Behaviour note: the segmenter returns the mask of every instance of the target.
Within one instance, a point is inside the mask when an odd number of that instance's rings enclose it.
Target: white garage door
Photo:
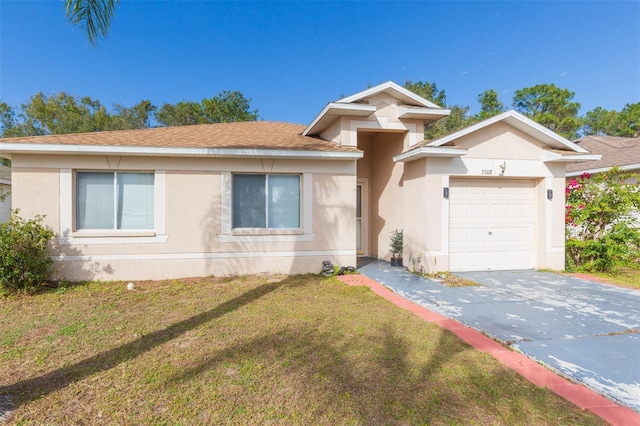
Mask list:
[[[470,179],[450,179],[450,271],[529,269],[534,267],[534,180]]]

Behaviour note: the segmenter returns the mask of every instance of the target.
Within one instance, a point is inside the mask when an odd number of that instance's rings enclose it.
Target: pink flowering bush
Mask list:
[[[569,270],[609,271],[616,265],[627,265],[638,266],[640,261],[640,187],[638,181],[640,177],[635,174],[625,173],[614,167],[611,171],[592,176],[588,172],[570,181],[566,187],[566,205],[565,216],[567,240],[566,242],[567,266]]]

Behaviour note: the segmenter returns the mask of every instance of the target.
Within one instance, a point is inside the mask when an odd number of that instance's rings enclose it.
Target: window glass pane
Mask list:
[[[118,206],[117,213],[118,229],[154,229],[154,175],[151,173],[142,173],[120,172],[117,173],[118,197]]]
[[[232,207],[233,213],[233,228],[266,228],[266,220],[265,203],[266,199],[265,188],[265,175],[240,175],[234,174],[232,183],[233,199]]]
[[[79,172],[76,176],[76,229],[114,229],[114,174],[110,172]]]
[[[269,203],[268,208],[269,228],[300,228],[300,176],[296,175],[268,175],[268,181]]]

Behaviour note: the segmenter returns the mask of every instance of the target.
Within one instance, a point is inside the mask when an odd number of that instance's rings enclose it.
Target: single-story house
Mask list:
[[[594,160],[578,163],[573,163],[567,164],[566,171],[567,178],[574,178],[581,175],[586,172],[592,175],[608,171],[617,166],[621,170],[634,173],[640,173],[640,138],[636,138],[605,136],[589,135],[573,141],[579,146],[594,154],[601,154],[600,160]]]
[[[0,164],[0,192],[4,198],[0,199],[0,223],[6,222],[9,218],[11,213],[11,171],[10,167],[4,164]]]
[[[325,259],[344,266],[355,265],[357,256],[390,259],[389,238],[393,229],[404,229],[404,263],[411,269],[424,271],[551,268],[564,268],[564,197],[565,165],[569,162],[598,159],[585,149],[511,110],[434,141],[424,141],[423,126],[447,116],[449,111],[390,81],[327,104],[308,126],[264,121],[0,139],[0,155],[12,161],[13,204],[25,217],[41,213],[56,235],[53,253],[59,275],[71,280],[94,279],[154,279],[210,275],[319,272]]]

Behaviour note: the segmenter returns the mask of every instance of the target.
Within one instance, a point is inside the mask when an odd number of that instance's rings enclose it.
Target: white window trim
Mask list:
[[[255,228],[248,228],[232,229],[232,172],[223,172],[220,179],[221,185],[221,231],[218,235],[219,242],[278,242],[282,241],[289,242],[307,242],[315,240],[315,235],[312,231],[312,214],[313,198],[312,194],[313,182],[313,174],[309,173],[302,173],[301,198],[301,229],[293,229]]]
[[[154,218],[155,226],[153,230],[80,230],[74,231],[73,217],[75,193],[73,181],[74,169],[61,169],[59,177],[60,221],[60,236],[56,237],[59,245],[83,245],[136,244],[165,243],[169,237],[166,233],[166,171],[154,170]],[[111,172],[116,170],[104,170]]]

